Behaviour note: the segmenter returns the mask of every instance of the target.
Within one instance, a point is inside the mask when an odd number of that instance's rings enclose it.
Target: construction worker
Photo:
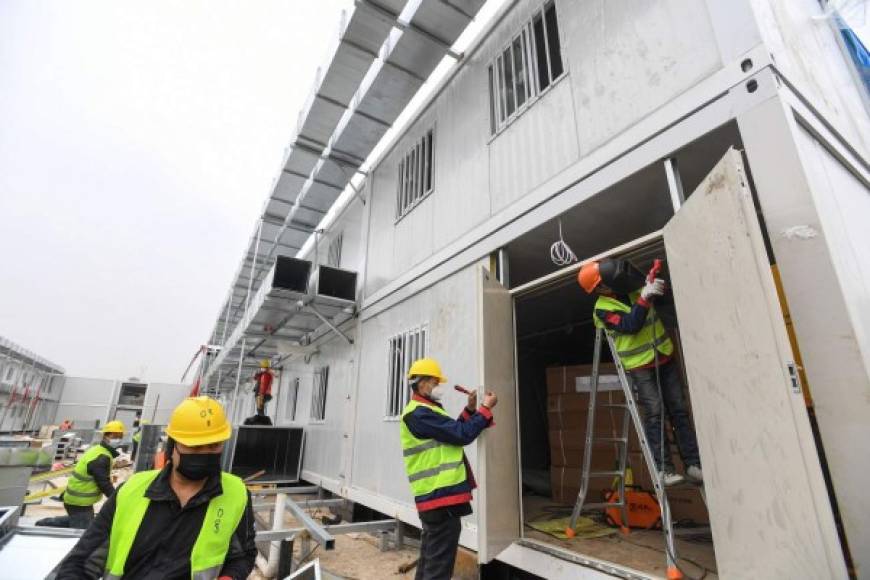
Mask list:
[[[109,579],[154,579],[179,580],[246,579],[253,568],[257,552],[254,540],[254,519],[249,495],[244,484],[238,477],[221,471],[221,452],[232,430],[220,403],[208,397],[187,398],[174,409],[166,430],[169,461],[163,469],[139,472],[130,477],[108,501],[61,565],[56,578],[69,580],[86,577],[95,566]]]
[[[411,365],[408,376],[413,393],[411,400],[403,411],[400,432],[404,461],[422,526],[421,547],[415,580],[448,580],[452,574],[461,527],[460,518],[471,514],[472,490],[477,486],[462,448],[475,440],[493,421],[492,409],[498,401],[495,394],[487,391],[482,405],[478,408],[476,391],[469,394],[466,406],[457,420],[451,419],[440,403],[440,385],[446,381],[436,360],[425,358],[416,361]]]
[[[66,419],[60,424],[59,429],[61,431],[67,431],[72,429],[73,427],[73,423],[70,419]]]
[[[137,455],[139,446],[141,442],[142,434],[142,430],[144,426],[150,424],[149,420],[139,419],[137,415],[137,418],[134,424],[135,431],[131,438],[132,442],[132,447],[131,460],[135,462]]]
[[[643,415],[644,430],[658,470],[666,487],[686,481],[684,477],[676,472],[670,452],[662,442],[663,406],[676,436],[680,454],[689,480],[700,483],[703,478],[695,430],[690,420],[684,396],[680,370],[673,360],[674,346],[661,321],[655,313],[653,301],[665,293],[665,281],[660,279],[645,280],[644,276],[626,261],[608,259],[584,264],[578,274],[578,283],[588,293],[597,295],[593,318],[596,327],[605,329],[612,337],[621,362],[631,379],[638,403]]]
[[[69,528],[87,528],[94,519],[94,506],[103,496],[110,497],[114,491],[111,479],[112,466],[125,432],[125,427],[121,421],[114,420],[107,423],[102,430],[103,436],[99,444],[89,447],[78,461],[68,480],[67,487],[63,494],[64,507],[69,516]]]
[[[270,367],[270,359],[263,359],[260,364],[260,368],[254,376],[255,383],[256,405],[257,413],[260,417],[265,416],[265,404],[272,400],[271,390],[274,374]]]

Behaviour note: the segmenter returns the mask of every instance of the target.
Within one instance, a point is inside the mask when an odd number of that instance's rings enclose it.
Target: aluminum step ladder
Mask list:
[[[633,391],[625,370],[618,356],[612,337],[598,327],[595,339],[584,454],[580,489],[572,513],[569,525],[565,532],[568,537],[573,537],[577,521],[582,511],[586,509],[619,508],[621,513],[623,534],[628,532],[627,504],[625,490],[629,434],[629,417],[636,431],[647,467],[649,471],[661,512],[662,525],[665,532],[668,578],[683,578],[676,564],[677,556],[670,510],[661,476],[656,467],[634,396]],[[624,405],[608,403],[600,406],[624,409],[620,437],[596,437],[594,430],[602,341],[606,337],[617,370],[625,401]],[[615,443],[619,448],[618,467],[613,470],[592,471],[591,466],[591,456],[595,442]],[[617,502],[585,502],[591,478],[617,478]]]

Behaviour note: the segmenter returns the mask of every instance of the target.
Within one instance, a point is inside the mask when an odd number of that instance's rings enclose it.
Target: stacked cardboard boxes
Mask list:
[[[573,505],[579,492],[584,454],[592,370],[590,364],[548,368],[547,373],[549,445],[551,462],[550,474],[553,501]],[[597,408],[593,426],[596,437],[619,437],[622,433],[623,409],[604,407],[608,403],[624,403],[624,396],[614,364],[602,363],[600,371]],[[675,521],[691,521],[697,524],[708,524],[707,511],[699,490],[691,487],[668,490],[672,514]],[[644,460],[634,426],[629,426],[628,464],[631,468],[634,486],[649,491],[653,491],[651,476]],[[614,443],[595,443],[590,461],[593,472],[616,469],[619,448]],[[599,501],[615,482],[609,478],[590,479],[590,488],[587,496],[590,501]],[[677,472],[684,472],[677,453],[672,453]]]
[[[547,368],[547,375],[549,439],[551,463],[551,486],[554,502],[573,504],[579,491],[585,446],[592,370],[591,365],[570,366]],[[593,426],[596,437],[614,437],[622,435],[623,409],[598,406]],[[612,364],[601,364],[598,394],[598,403],[623,403],[624,399],[615,368]],[[596,443],[590,460],[593,471],[614,470],[618,460],[618,447],[612,443]],[[589,498],[596,502],[613,485],[610,479],[598,478],[590,480]]]

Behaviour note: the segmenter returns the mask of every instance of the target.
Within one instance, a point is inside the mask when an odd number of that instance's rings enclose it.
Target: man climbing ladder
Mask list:
[[[604,329],[612,338],[622,365],[630,376],[639,405],[643,412],[644,431],[652,452],[656,466],[666,486],[682,483],[685,477],[676,473],[670,452],[662,443],[662,405],[675,432],[680,454],[690,480],[701,482],[703,478],[696,436],[688,414],[678,367],[673,361],[673,344],[652,305],[655,298],[663,295],[666,283],[660,278],[649,279],[644,283],[643,275],[624,260],[608,260],[586,263],[578,272],[578,282],[587,293],[598,295],[594,310],[593,320],[596,327]]]

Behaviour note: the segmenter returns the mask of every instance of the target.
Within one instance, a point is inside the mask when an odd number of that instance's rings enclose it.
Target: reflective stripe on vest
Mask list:
[[[203,523],[192,549],[190,558],[191,576],[192,580],[212,580],[218,578],[229,548],[232,536],[243,516],[247,503],[247,492],[244,484],[238,477],[225,473],[221,473],[222,494],[210,499]],[[150,501],[144,494],[161,471],[155,470],[134,474],[119,490],[116,496],[116,509],[111,530],[105,579],[117,580],[122,578],[126,561]]]
[[[673,345],[661,321],[655,314],[654,308],[650,306],[646,319],[642,328],[636,334],[622,334],[608,330],[596,314],[592,317],[596,327],[606,329],[609,335],[613,337],[617,353],[625,369],[629,370],[644,366],[654,362],[656,350],[667,357],[673,353]],[[609,312],[627,313],[631,311],[631,307],[615,298],[601,295],[596,302],[594,309]],[[637,300],[638,293],[636,292],[628,297],[633,301]]]
[[[454,486],[466,482],[467,476],[462,447],[440,442],[434,439],[419,439],[412,434],[405,422],[405,417],[419,407],[426,407],[434,412],[444,416],[449,416],[442,408],[435,405],[428,405],[412,399],[405,408],[400,423],[400,434],[406,471],[415,498],[430,494],[439,489]]]
[[[90,506],[98,502],[102,493],[94,478],[88,473],[87,469],[90,463],[101,456],[108,456],[110,472],[113,461],[112,453],[100,444],[88,448],[73,469],[72,476],[67,483],[67,487],[64,493],[64,503],[77,506]]]

